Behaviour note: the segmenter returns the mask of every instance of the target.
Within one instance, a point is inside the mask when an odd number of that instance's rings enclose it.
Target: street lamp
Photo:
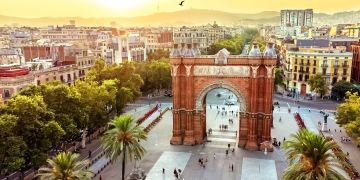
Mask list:
[[[265,147],[264,151],[264,155],[267,155],[268,153],[267,147]]]

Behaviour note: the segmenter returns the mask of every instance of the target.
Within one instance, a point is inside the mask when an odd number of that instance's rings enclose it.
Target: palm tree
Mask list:
[[[344,170],[345,163],[337,159],[337,158],[332,149],[338,147],[336,143],[330,139],[326,139],[319,135],[305,129],[291,135],[291,139],[283,143],[282,147],[285,151],[289,164],[283,175],[283,179],[288,180],[323,180],[327,179],[336,180],[343,180],[348,179]]]
[[[58,154],[52,159],[48,159],[47,161],[50,167],[44,167],[39,169],[39,174],[38,172],[37,176],[41,180],[89,180],[92,178],[93,174],[92,172],[86,170],[82,170],[82,168],[89,164],[89,160],[81,161],[77,161],[79,157],[79,154],[74,154],[70,152],[63,152]]]
[[[124,176],[125,172],[125,164],[128,157],[131,161],[136,157],[139,159],[144,155],[145,151],[144,147],[141,146],[139,142],[141,140],[146,140],[147,138],[146,134],[140,126],[137,126],[133,119],[130,115],[124,115],[114,118],[109,124],[111,129],[106,132],[102,140],[103,146],[108,157],[114,162],[116,161],[118,156],[122,153],[123,157],[122,158],[122,180],[126,177]]]

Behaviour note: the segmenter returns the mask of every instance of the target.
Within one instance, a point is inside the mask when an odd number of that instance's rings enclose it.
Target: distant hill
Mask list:
[[[119,17],[97,18],[67,17],[59,17],[61,18],[53,17],[29,18],[12,17],[0,15],[0,25],[11,25],[15,23],[20,25],[31,26],[63,25],[68,24],[69,20],[75,20],[77,25],[86,26],[109,26],[111,22],[115,22],[120,26],[171,26],[194,25],[202,25],[216,21],[219,25],[255,25],[259,24],[272,25],[280,25],[280,13],[275,11],[266,11],[259,13],[252,14],[238,13],[230,13],[221,11],[200,9],[189,9],[185,10],[172,12],[167,12],[157,13],[145,16],[131,17]],[[351,12],[340,12],[332,15],[321,13],[314,13],[314,24],[332,24],[341,23],[360,22],[360,11],[353,11]]]

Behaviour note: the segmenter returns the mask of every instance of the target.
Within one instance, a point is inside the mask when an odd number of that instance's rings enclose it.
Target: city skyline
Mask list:
[[[75,1],[69,0],[56,1],[38,0],[31,1],[23,0],[18,0],[14,1],[8,0],[1,0],[0,15],[8,16],[32,18],[41,17],[116,17],[114,16],[129,17],[140,16],[152,14],[159,12],[171,12],[185,10],[193,8],[196,9],[204,9],[215,10],[234,13],[249,13],[251,14],[266,11],[279,11],[282,9],[305,9],[310,8],[314,9],[314,13],[326,13],[330,14],[342,11],[355,11],[360,10],[360,3],[358,6],[355,0],[344,0],[341,4],[337,3],[337,0],[330,0],[298,1],[274,0],[269,5],[269,1],[263,0],[244,1],[232,0],[224,0],[219,6],[219,1],[213,0],[207,0],[205,5],[203,0],[187,0],[184,2],[184,6],[179,6],[179,0],[133,0],[129,1],[121,0],[79,0]],[[323,6],[325,2],[327,6]]]

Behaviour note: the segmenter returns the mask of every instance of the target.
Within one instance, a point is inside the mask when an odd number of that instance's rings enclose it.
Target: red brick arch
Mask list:
[[[203,143],[206,136],[206,109],[203,108],[204,99],[206,95],[210,90],[221,87],[232,91],[240,100],[244,102],[245,107],[240,114],[238,146],[253,150],[259,150],[260,143],[271,140],[272,108],[272,97],[274,77],[273,69],[276,64],[276,60],[272,57],[254,56],[237,56],[227,54],[225,50],[214,56],[205,56],[187,57],[181,56],[171,57],[172,73],[173,103],[173,136],[171,140],[171,144],[178,144],[191,145]]]

